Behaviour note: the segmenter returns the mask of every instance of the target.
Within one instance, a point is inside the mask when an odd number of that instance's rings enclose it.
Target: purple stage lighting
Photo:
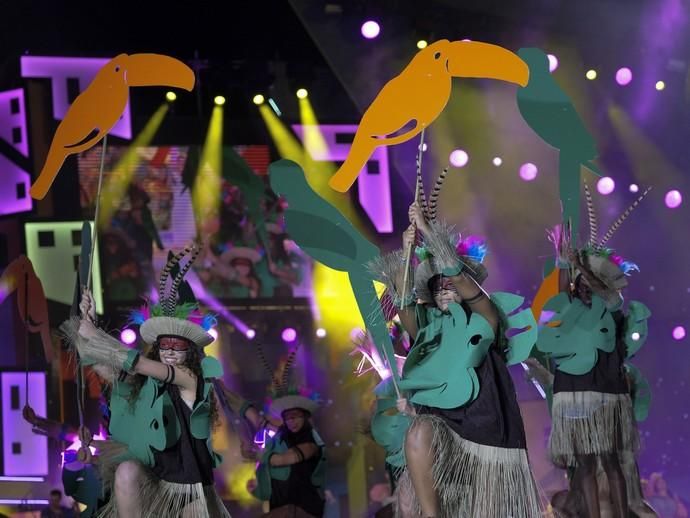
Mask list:
[[[295,329],[293,328],[285,328],[282,332],[281,337],[284,342],[288,342],[289,343],[294,342],[297,337],[297,333]]]
[[[467,153],[463,150],[457,149],[450,153],[449,159],[451,164],[456,167],[463,167],[468,163],[469,157]]]
[[[632,80],[632,72],[628,67],[624,67],[617,70],[615,78],[617,83],[621,86],[625,86],[629,84]]]
[[[361,30],[361,35],[367,39],[372,39],[377,37],[380,32],[380,28],[379,24],[375,21],[369,20],[362,24]]]
[[[673,330],[672,334],[674,339],[677,340],[681,340],[685,338],[686,336],[686,331],[684,327],[682,326],[676,326]]]
[[[639,190],[639,186],[636,184],[630,184],[629,189],[630,192],[633,193],[637,193]]]
[[[246,337],[251,340],[252,339],[256,336],[256,331],[252,329],[248,329],[245,333]]]
[[[600,194],[605,195],[609,195],[614,191],[615,187],[615,183],[613,179],[609,177],[602,177],[597,183],[597,189]]]
[[[536,178],[538,173],[538,169],[536,165],[532,163],[525,163],[520,167],[519,174],[521,178],[525,181],[532,181]]]
[[[137,337],[136,332],[129,328],[125,328],[127,329],[122,330],[120,335],[120,339],[124,344],[128,345],[132,345],[136,341]]]
[[[665,203],[668,208],[674,209],[680,206],[682,202],[682,197],[681,193],[677,190],[670,190],[665,196]]]

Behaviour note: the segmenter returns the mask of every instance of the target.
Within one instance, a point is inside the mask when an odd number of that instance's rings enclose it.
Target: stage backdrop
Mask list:
[[[269,297],[293,298],[311,296],[311,260],[297,248],[285,233],[282,215],[285,203],[273,194],[268,186],[267,168],[270,161],[268,146],[235,146],[235,150],[266,184],[265,198],[262,203],[269,243],[264,244],[258,239],[255,222],[249,218],[241,189],[226,180],[221,180],[218,217],[204,223],[200,229],[195,220],[188,171],[184,168],[191,150],[184,146],[148,147],[129,148],[122,146],[109,146],[106,153],[102,210],[111,216],[100,233],[101,261],[106,302],[122,303],[135,301],[143,296],[155,296],[155,280],[165,263],[168,249],[178,250],[196,240],[203,248],[191,276],[211,295],[221,300]],[[97,147],[79,155],[80,196],[84,217],[93,217],[101,154],[101,148]],[[120,180],[111,180],[116,175]]]

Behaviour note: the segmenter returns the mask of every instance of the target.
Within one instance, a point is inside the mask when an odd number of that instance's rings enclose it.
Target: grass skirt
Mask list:
[[[575,465],[575,455],[599,455],[608,453],[635,452],[639,449],[639,438],[631,400],[628,394],[612,394],[596,392],[560,392],[554,394],[552,409],[552,428],[549,443],[550,456],[555,465],[564,468]]]
[[[142,478],[139,485],[139,500],[141,504],[140,517],[145,518],[158,518],[162,517],[177,518],[231,518],[221,499],[212,485],[204,486],[200,483],[190,484],[171,483],[160,479],[147,467],[140,465],[142,469]],[[97,518],[119,518],[114,488],[115,472],[119,463],[117,459],[122,457],[111,454],[122,450],[118,448],[112,448],[99,458],[104,482],[110,485],[111,497],[107,505],[99,511]]]
[[[477,518],[534,518],[542,516],[542,512],[538,489],[530,469],[526,450],[517,448],[505,448],[482,445],[464,439],[457,434],[440,418],[429,415],[417,415],[409,429],[422,422],[430,424],[432,429],[433,477],[436,492],[439,499],[440,517]],[[421,516],[421,508],[414,494],[414,490],[407,468],[398,480],[396,516],[404,518]]]

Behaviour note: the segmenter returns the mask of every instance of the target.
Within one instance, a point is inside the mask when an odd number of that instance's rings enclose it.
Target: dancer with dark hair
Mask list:
[[[133,321],[140,324],[140,335],[149,348],[146,353],[124,347],[119,341],[94,325],[94,303],[89,293],[85,292],[81,305],[82,321],[69,321],[61,326],[67,337],[77,349],[82,363],[96,365],[100,374],[107,377],[112,384],[110,433],[114,441],[100,457],[100,468],[105,484],[112,488],[112,500],[99,515],[131,518],[157,516],[186,517],[229,517],[228,513],[214,488],[213,470],[222,460],[211,448],[211,429],[217,413],[212,380],[222,375],[222,369],[217,360],[203,355],[203,348],[214,340],[207,331],[215,320],[211,317],[199,315],[194,304],[178,304],[178,288],[198,252],[194,249],[187,249],[171,258],[163,271],[159,287],[160,303],[135,314]],[[171,270],[190,252],[192,257],[167,286]]]
[[[251,491],[258,499],[269,502],[271,512],[266,516],[281,517],[321,518],[324,514],[325,502],[325,445],[313,425],[312,414],[319,407],[318,394],[306,388],[290,384],[290,372],[296,358],[296,350],[292,350],[282,368],[275,373],[270,371],[261,351],[261,358],[271,377],[270,395],[271,399],[268,410],[268,421],[280,423],[275,435],[266,439],[265,448],[256,472],[256,481],[252,484]],[[267,420],[257,423],[255,408],[245,401],[239,413],[252,421],[257,428],[270,426]],[[243,409],[250,409],[251,415]]]

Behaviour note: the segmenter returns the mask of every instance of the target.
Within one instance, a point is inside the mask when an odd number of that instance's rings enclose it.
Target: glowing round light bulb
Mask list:
[[[681,193],[677,190],[672,190],[667,192],[665,196],[665,203],[668,208],[674,209],[680,206],[682,202],[682,197]]]
[[[129,345],[133,344],[136,340],[137,336],[135,331],[129,328],[125,328],[127,329],[122,330],[120,337],[121,340],[124,344]]]
[[[172,91],[168,91],[166,94],[166,99],[170,102],[171,102],[175,101],[177,97],[176,93]]]
[[[418,49],[422,49],[426,48],[428,44],[426,40],[419,40],[417,43],[417,47]]]
[[[263,95],[259,94],[258,94],[253,97],[253,103],[256,105],[260,105],[264,103],[265,99]]]
[[[380,25],[376,21],[370,20],[362,24],[361,29],[361,34],[367,39],[372,39],[377,37],[380,33]]]
[[[631,69],[627,67],[621,67],[616,73],[615,79],[617,83],[621,86],[626,86],[631,82],[633,77]]]
[[[281,332],[281,337],[284,342],[294,342],[297,337],[297,333],[295,329],[293,328],[286,328]]]
[[[256,331],[253,329],[248,329],[245,334],[247,338],[251,340],[252,339],[256,336]]]
[[[614,191],[615,187],[615,183],[613,179],[609,177],[602,177],[597,183],[597,189],[600,194],[605,195],[609,195]]]
[[[327,334],[326,330],[323,328],[318,328],[316,331],[316,336],[320,338],[324,338]]]
[[[597,78],[597,74],[596,70],[592,69],[591,69],[587,71],[585,75],[588,80],[593,80]]]
[[[665,86],[665,82],[660,80],[656,82],[655,87],[657,91],[661,91],[664,90]]]
[[[225,104],[226,100],[224,96],[219,96],[221,95],[214,97],[214,103],[218,106],[222,106]]]
[[[521,178],[525,181],[533,181],[537,177],[538,173],[538,169],[536,165],[532,163],[525,163],[520,167],[519,174]]]
[[[469,160],[469,156],[465,151],[460,149],[455,149],[450,155],[449,159],[451,164],[456,167],[462,167],[466,165]]]
[[[494,157],[492,161],[493,165],[497,167],[502,165],[502,159],[499,157]]]

